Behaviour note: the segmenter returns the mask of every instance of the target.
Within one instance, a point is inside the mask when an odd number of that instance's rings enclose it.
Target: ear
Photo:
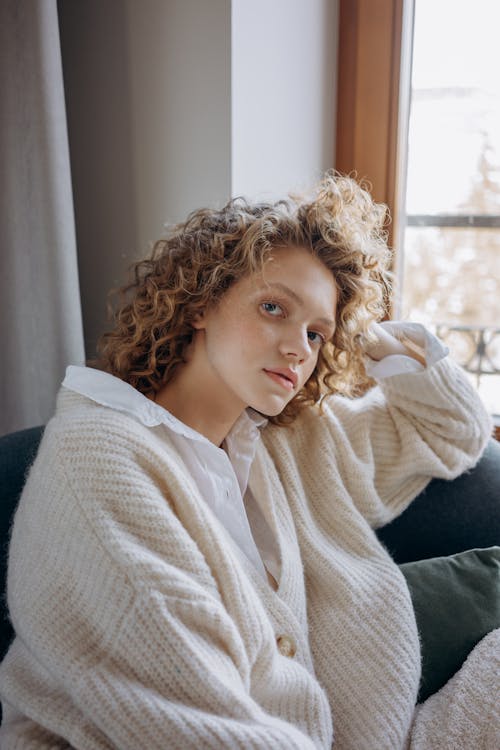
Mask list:
[[[192,327],[197,330],[200,330],[206,328],[205,314],[204,312],[200,312],[195,315],[192,322]]]

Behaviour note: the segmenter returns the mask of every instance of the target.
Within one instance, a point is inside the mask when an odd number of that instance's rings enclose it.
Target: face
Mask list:
[[[195,323],[196,333],[194,340],[195,359],[201,361],[207,376],[205,382],[211,382],[226,392],[227,398],[242,410],[249,406],[268,416],[279,414],[290,400],[299,392],[314,370],[322,344],[334,335],[337,289],[332,275],[325,265],[304,248],[287,247],[274,250],[262,273],[251,275],[235,283],[224,296],[217,307],[207,312]]]

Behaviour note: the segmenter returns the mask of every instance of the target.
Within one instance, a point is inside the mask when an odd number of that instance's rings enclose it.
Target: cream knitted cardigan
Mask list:
[[[390,377],[360,400],[329,399],[323,415],[308,409],[292,428],[265,427],[251,471],[250,486],[277,538],[283,563],[278,592],[268,587],[250,563],[242,562],[228,533],[204,503],[162,426],[152,428],[62,388],[55,417],[48,425],[15,518],[9,559],[8,602],[17,636],[0,669],[0,693],[6,717],[0,735],[1,750],[64,748],[139,750],[218,748],[313,750],[331,748],[334,736],[338,750],[400,750],[410,742],[420,671],[419,642],[409,594],[403,577],[371,530],[398,515],[433,476],[451,478],[474,465],[490,433],[490,422],[475,394],[458,368],[446,359],[423,373]],[[289,635],[297,650],[294,656],[281,655],[276,637]]]

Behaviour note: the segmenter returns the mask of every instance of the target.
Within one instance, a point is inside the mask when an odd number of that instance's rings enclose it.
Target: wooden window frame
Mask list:
[[[374,199],[387,205],[393,220],[389,226],[389,243],[393,244],[397,230],[396,221],[398,211],[400,134],[399,124],[401,120],[400,91],[404,0],[339,0],[338,75],[335,167],[342,173],[355,172],[358,178],[369,181]]]
[[[336,132],[335,168],[343,173],[355,173],[358,179],[366,180],[370,185],[374,200],[387,204],[392,221],[388,226],[390,247],[397,246],[403,225],[399,218],[404,209],[403,203],[406,175],[406,157],[410,88],[408,84],[412,50],[414,0],[339,0]],[[500,441],[500,424],[495,429],[495,438]]]

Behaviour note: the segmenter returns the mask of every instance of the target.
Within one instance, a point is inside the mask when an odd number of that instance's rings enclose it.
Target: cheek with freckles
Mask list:
[[[277,344],[277,331],[266,321],[254,311],[240,308],[237,314],[232,316],[228,322],[226,329],[228,336],[236,350],[240,352],[247,359],[252,356],[257,357],[261,355],[269,356],[273,357],[273,349]],[[270,365],[275,362],[266,363]]]

